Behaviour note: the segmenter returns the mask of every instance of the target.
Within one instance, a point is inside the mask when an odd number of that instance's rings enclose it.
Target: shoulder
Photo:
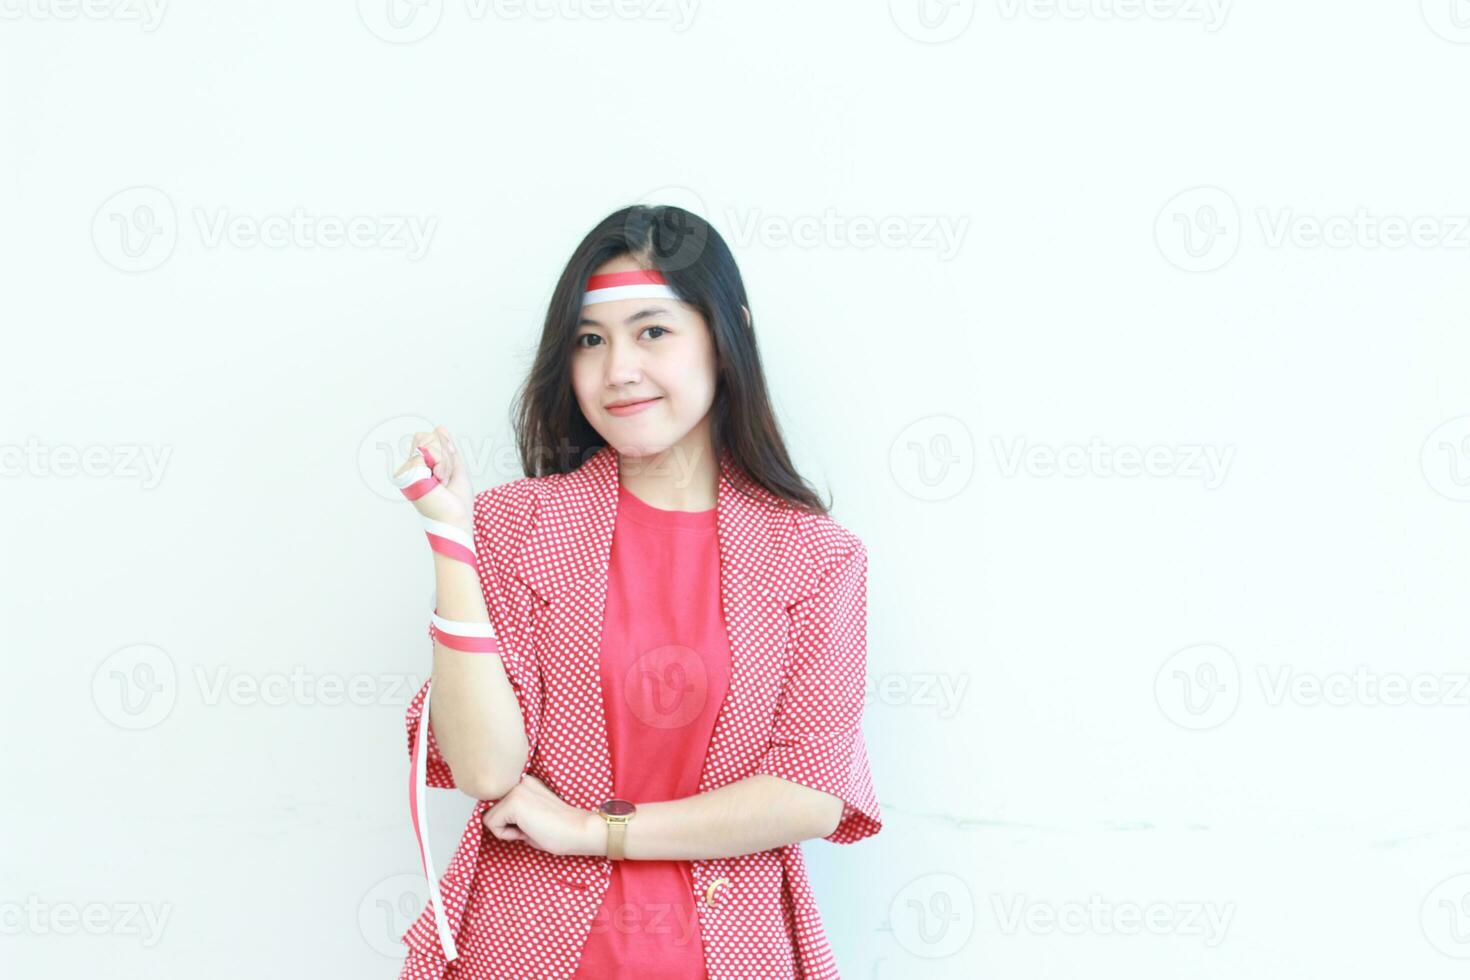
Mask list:
[[[548,483],[553,477],[522,477],[477,492],[474,498],[473,516],[476,533],[491,550],[502,555],[513,554],[532,529],[542,500],[548,491]]]
[[[533,509],[538,497],[544,490],[545,477],[522,477],[476,492],[474,500],[476,518],[483,514],[489,517],[505,516]]]
[[[866,569],[867,553],[865,544],[856,533],[827,515],[793,511],[791,533],[795,553],[805,570],[806,586],[802,591],[803,595],[811,595],[843,570],[848,569],[861,573]]]

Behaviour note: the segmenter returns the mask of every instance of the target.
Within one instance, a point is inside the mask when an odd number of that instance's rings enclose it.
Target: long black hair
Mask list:
[[[736,463],[732,483],[743,492],[751,482],[795,509],[826,515],[829,507],[792,465],[769,399],[752,320],[747,322],[745,311],[749,306],[743,281],[731,251],[716,230],[700,216],[678,207],[633,205],[611,213],[586,235],[567,263],[553,292],[534,363],[516,398],[512,419],[522,465],[527,477],[572,471],[607,443],[583,415],[572,389],[570,363],[589,274],[609,260],[628,255],[643,268],[661,271],[668,285],[701,313],[712,332],[716,355],[717,388],[712,408],[711,431],[715,459]]]

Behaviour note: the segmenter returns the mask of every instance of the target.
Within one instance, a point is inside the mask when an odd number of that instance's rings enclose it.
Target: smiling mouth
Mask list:
[[[610,414],[621,416],[630,415],[642,411],[661,399],[656,397],[629,403],[610,405],[605,407]]]

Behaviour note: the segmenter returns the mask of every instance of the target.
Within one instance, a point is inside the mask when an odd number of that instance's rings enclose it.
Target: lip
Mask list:
[[[615,403],[604,407],[610,414],[621,417],[636,414],[644,410],[659,400],[661,396],[632,402]]]

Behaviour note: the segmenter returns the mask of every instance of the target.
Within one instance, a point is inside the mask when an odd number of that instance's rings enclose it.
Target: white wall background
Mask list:
[[[516,478],[506,415],[561,263],[599,217],[637,199],[697,206],[725,233],[747,276],[767,371],[797,460],[871,549],[869,738],[886,828],[862,845],[805,847],[844,977],[1460,977],[1470,956],[1467,603],[1470,580],[1470,215],[1464,97],[1470,74],[1470,5],[1461,0],[1360,3],[1176,0],[897,0],[856,4],[634,0],[609,8],[429,0],[418,7],[336,4],[1,0],[4,384],[0,387],[5,671],[0,943],[7,977],[394,976],[396,937],[423,899],[404,799],[403,701],[429,667],[423,620],[432,574],[417,522],[386,485],[389,449],[422,418],[448,425],[475,456],[477,489]],[[442,865],[469,800],[434,794]],[[357,217],[362,239],[328,248],[315,233]]]

